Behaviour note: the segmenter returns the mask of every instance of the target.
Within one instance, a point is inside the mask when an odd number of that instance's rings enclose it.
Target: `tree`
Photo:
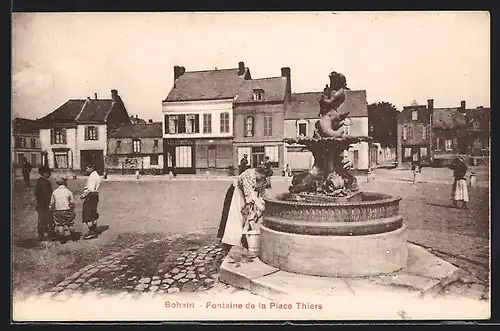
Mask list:
[[[374,141],[379,143],[384,147],[395,147],[397,143],[397,119],[399,112],[394,105],[388,102],[376,102],[368,105],[368,114],[369,136],[373,138]]]

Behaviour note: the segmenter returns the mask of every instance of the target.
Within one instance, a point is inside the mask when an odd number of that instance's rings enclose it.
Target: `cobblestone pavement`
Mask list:
[[[223,258],[228,253],[218,244],[214,244],[197,247],[187,247],[185,252],[174,252],[168,247],[174,244],[175,239],[169,239],[164,241],[157,240],[146,244],[141,244],[110,255],[77,271],[50,289],[41,296],[45,298],[52,298],[58,300],[64,300],[84,297],[85,295],[101,297],[115,295],[119,297],[130,296],[134,297],[143,293],[150,295],[181,292],[207,291],[211,289],[218,280],[218,270]]]

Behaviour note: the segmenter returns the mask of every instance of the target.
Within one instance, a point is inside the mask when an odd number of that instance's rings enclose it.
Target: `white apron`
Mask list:
[[[245,204],[244,195],[240,188],[236,185],[232,197],[227,220],[223,236],[221,241],[226,244],[236,246],[241,246],[241,241],[243,233],[244,221],[241,211]]]

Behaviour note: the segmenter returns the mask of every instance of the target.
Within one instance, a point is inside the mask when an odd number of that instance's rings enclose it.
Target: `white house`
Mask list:
[[[316,122],[319,121],[319,101],[323,92],[307,92],[303,93],[293,93],[291,106],[285,115],[285,138],[295,138],[301,136],[313,137]],[[337,109],[341,113],[349,112],[349,117],[351,120],[351,125],[346,127],[346,134],[356,137],[363,136],[368,136],[368,114],[366,98],[366,91],[362,90],[353,91],[349,89],[346,93],[346,101]],[[292,170],[306,170],[310,168],[314,161],[312,153],[306,150],[300,145],[287,145],[286,151],[285,164],[288,164]],[[365,170],[369,168],[369,145],[367,141],[351,145],[348,153],[353,169]]]
[[[109,132],[120,127],[123,123],[130,123],[129,115],[117,91],[111,90],[111,99],[98,99],[96,93],[94,99],[71,99],[51,113],[40,119],[40,140],[42,152],[46,155],[49,167],[53,169],[81,171],[85,169],[87,164],[94,163],[98,171],[103,174],[105,166],[105,159],[107,155],[107,140]]]
[[[233,121],[233,106],[241,83],[245,80],[251,79],[249,69],[245,67],[243,62],[239,62],[238,68],[200,71],[185,71],[184,67],[174,66],[174,84],[167,97],[162,103],[163,127],[164,172],[184,173],[211,172],[227,172],[233,167],[233,138],[234,134]]]

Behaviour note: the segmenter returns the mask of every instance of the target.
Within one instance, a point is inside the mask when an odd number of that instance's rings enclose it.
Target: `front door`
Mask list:
[[[265,155],[263,154],[265,153],[264,146],[254,146],[256,147],[252,147],[252,167],[255,168],[263,162],[264,158]]]
[[[92,163],[95,165],[95,170],[101,175],[103,175],[104,171],[104,163],[103,150],[81,150],[81,170],[85,170],[87,166],[88,165]]]
[[[208,157],[207,155],[208,161],[208,168],[216,168],[216,147],[214,146],[209,146],[208,149]]]

